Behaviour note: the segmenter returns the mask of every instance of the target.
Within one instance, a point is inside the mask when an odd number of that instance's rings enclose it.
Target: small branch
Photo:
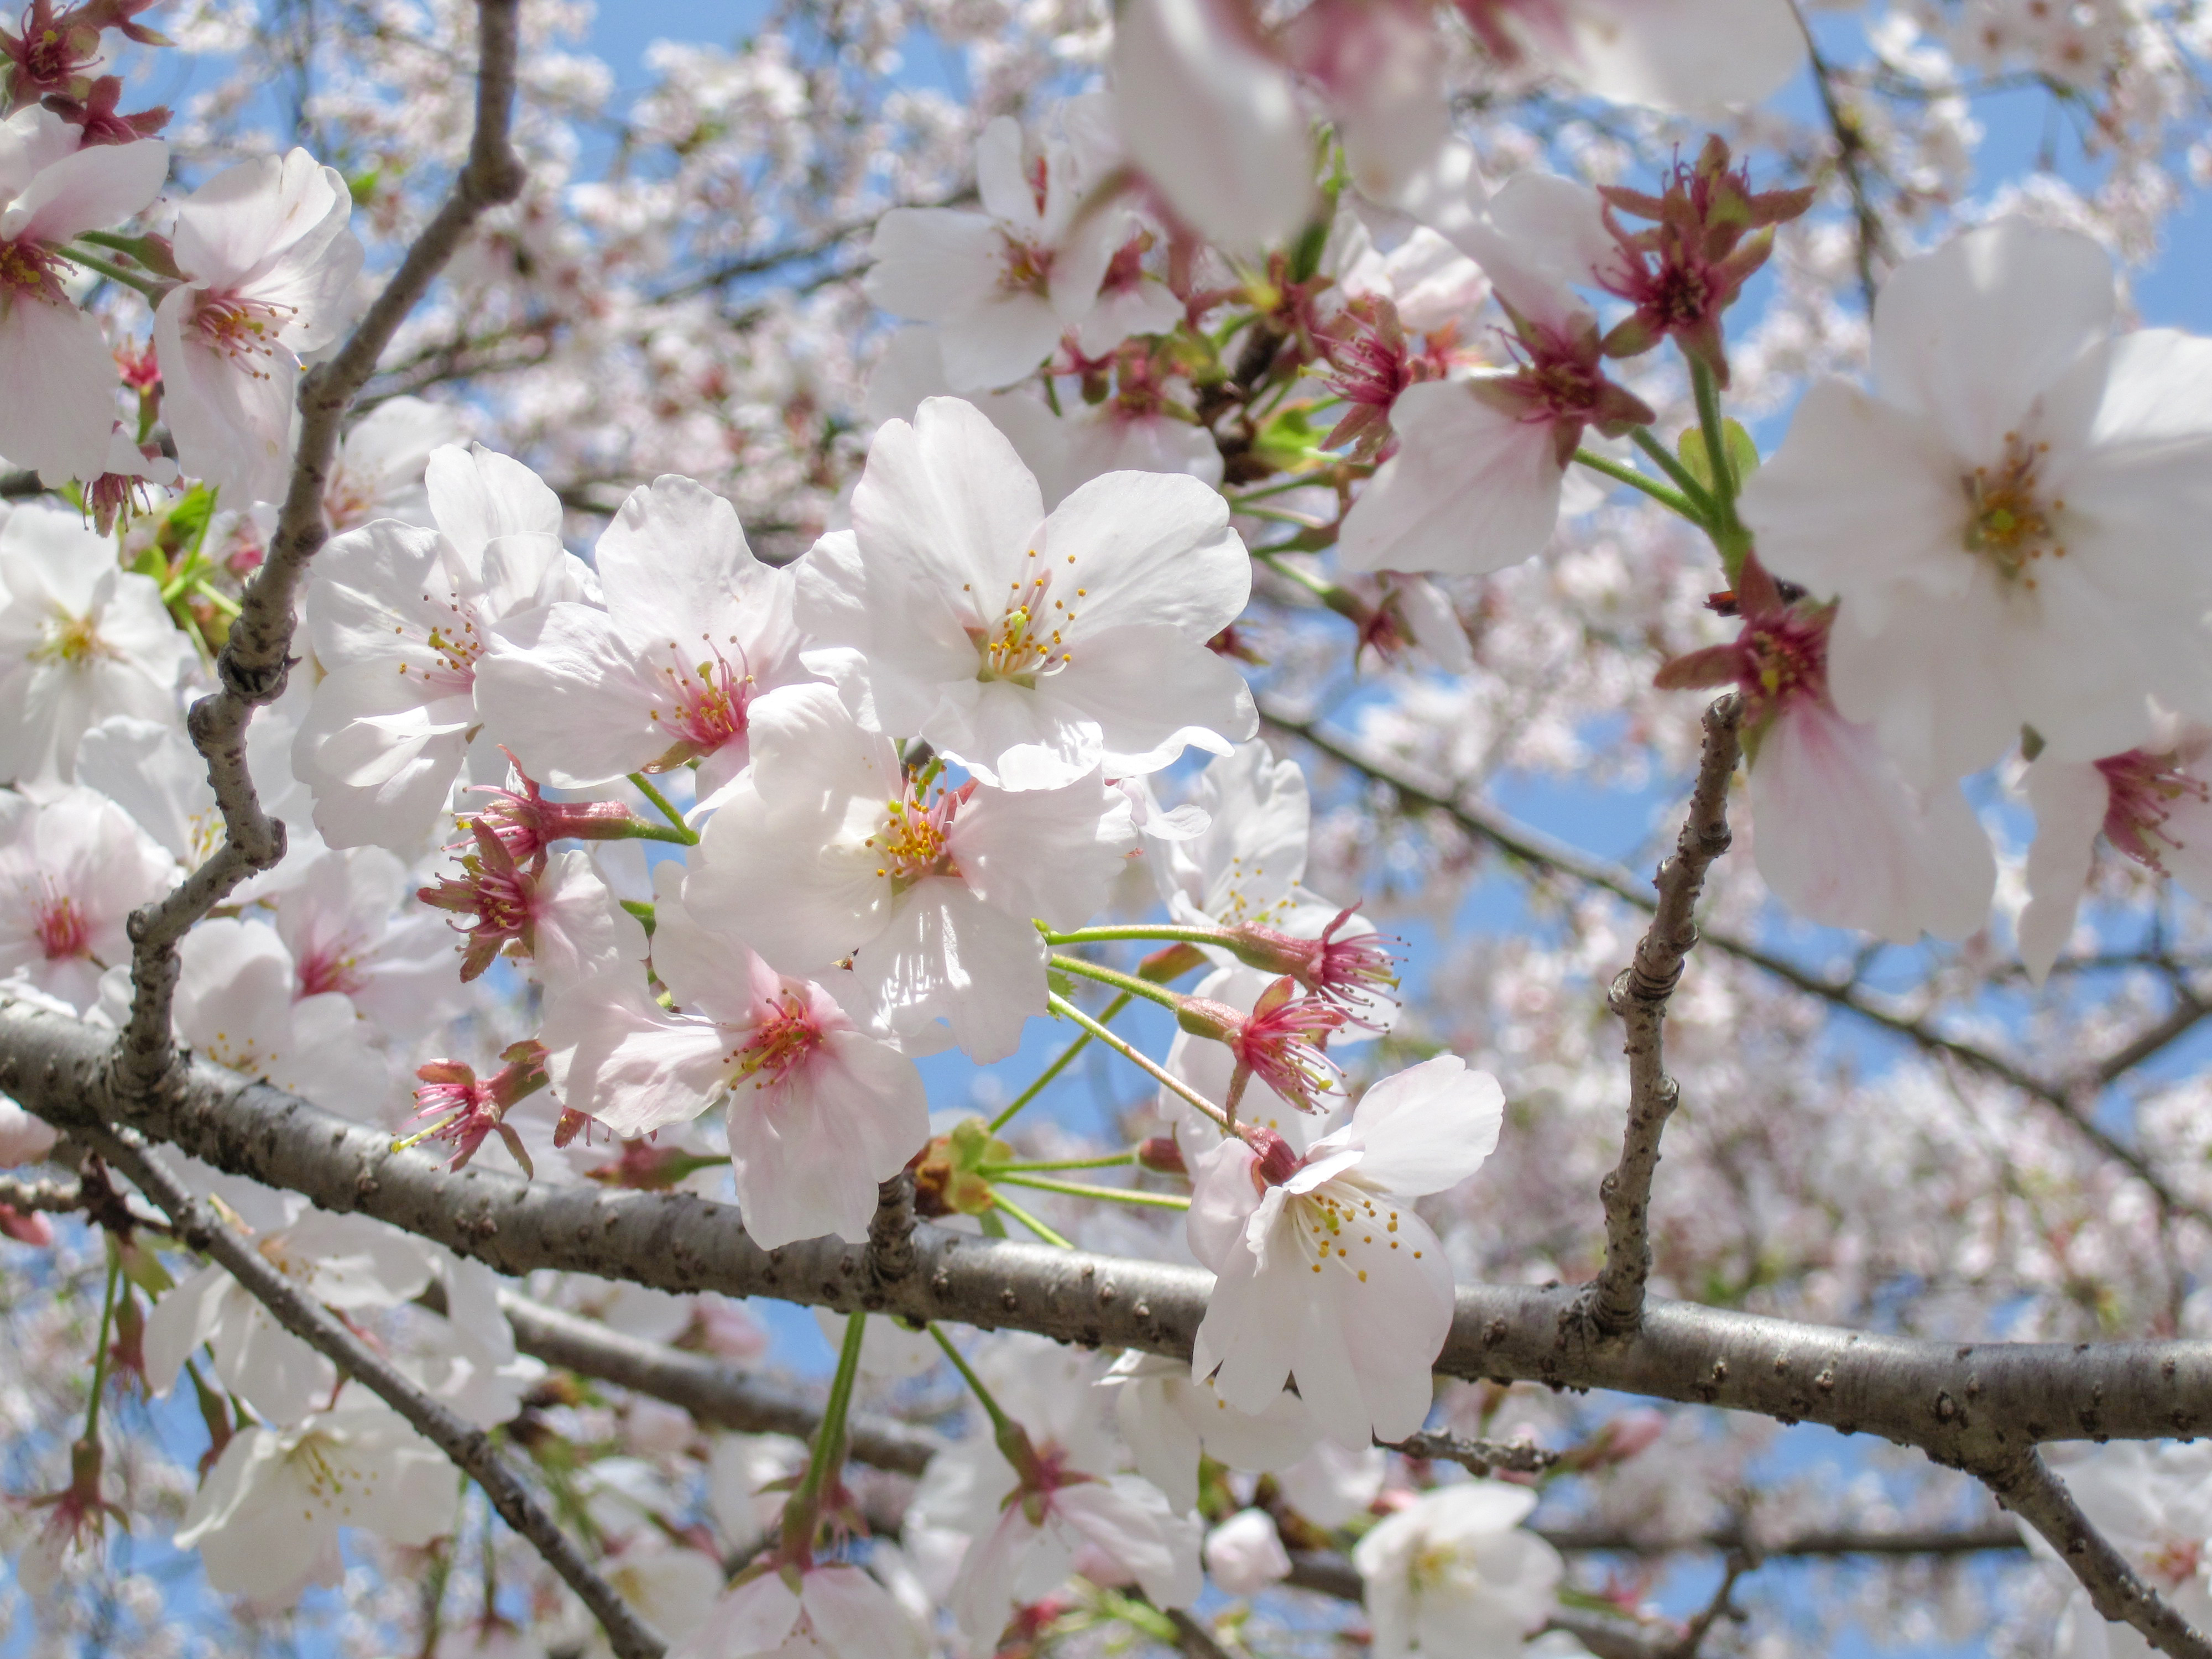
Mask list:
[[[1842,1529],[1818,1530],[1756,1543],[1757,1553],[1763,1559],[1833,1558],[1860,1556],[1893,1558],[2019,1553],[2026,1548],[2016,1523],[1997,1517],[1973,1526],[1858,1531]],[[1741,1527],[1732,1526],[1681,1538],[1647,1538],[1611,1528],[1567,1526],[1538,1529],[1552,1546],[1567,1553],[1617,1553],[1653,1558],[1698,1552],[1737,1553],[1745,1550],[1747,1540]]]
[[[1542,1473],[1559,1462],[1563,1454],[1523,1442],[1502,1442],[1463,1438],[1446,1433],[1422,1431],[1397,1443],[1375,1443],[1409,1457],[1447,1461],[1459,1464],[1478,1478],[1499,1469],[1524,1474]]]
[[[21,1212],[66,1213],[86,1208],[89,1200],[84,1186],[81,1182],[26,1179],[0,1173],[0,1206]]]
[[[2212,1644],[2139,1577],[2120,1553],[2098,1531],[2071,1496],[2062,1480],[2032,1447],[2005,1462],[1972,1469],[2006,1506],[2034,1528],[2075,1575],[2103,1619],[2131,1626],[2159,1650],[2179,1659],[2212,1659]]]
[[[186,724],[195,748],[204,759],[226,830],[223,844],[166,896],[131,915],[132,1007],[112,1061],[112,1086],[120,1097],[148,1097],[177,1085],[172,1017],[179,939],[247,876],[280,863],[287,848],[284,826],[264,811],[246,763],[246,731],[254,708],[281,696],[289,673],[298,592],[307,565],[329,537],[323,501],[344,416],[395,334],[485,210],[519,196],[526,175],[508,140],[516,82],[519,0],[477,0],[479,56],[475,125],[469,156],[447,199],[334,358],[308,371],[300,382],[298,439],[288,491],[264,562],[248,585],[215,668],[221,689],[192,704]]]
[[[1739,1616],[1730,1604],[1738,1581],[1758,1565],[1750,1554],[1739,1551],[1731,1553],[1724,1565],[1723,1580],[1707,1605],[1691,1620],[1680,1640],[1669,1650],[1666,1659],[1694,1659],[1714,1625],[1723,1616]]]
[[[1187,1659],[1231,1659],[1231,1654],[1213,1634],[1210,1627],[1182,1608],[1166,1609],[1164,1615],[1175,1631],[1177,1650]]]
[[[1669,1000],[1698,937],[1694,912],[1706,872],[1730,844],[1725,800],[1738,757],[1741,700],[1732,694],[1716,702],[1705,714],[1703,757],[1675,853],[1661,866],[1656,881],[1658,901],[1631,963],[1611,988],[1610,1006],[1626,1024],[1631,1099],[1621,1158],[1601,1185],[1607,1232],[1606,1260],[1585,1300],[1589,1318],[1600,1334],[1614,1337],[1634,1330],[1640,1321],[1651,1260],[1648,1233],[1648,1206],[1665,1124],[1679,1102],[1679,1088],[1664,1069],[1663,1024]]]
[[[155,1161],[113,1132],[88,1129],[81,1132],[117,1170],[170,1216],[183,1243],[214,1258],[287,1329],[318,1350],[390,1406],[479,1485],[507,1524],[531,1543],[550,1568],[579,1595],[602,1625],[618,1659],[660,1659],[665,1645],[586,1560],[494,1449],[488,1435],[417,1388],[331,1315],[298,1291],[281,1271],[191,1196]]]

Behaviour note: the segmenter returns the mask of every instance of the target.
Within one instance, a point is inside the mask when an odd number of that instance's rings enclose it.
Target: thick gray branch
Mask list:
[[[894,1280],[872,1270],[867,1248],[826,1239],[765,1251],[746,1237],[734,1207],[692,1196],[532,1183],[475,1167],[455,1172],[419,1152],[393,1153],[389,1136],[200,1062],[163,1099],[125,1103],[104,1092],[105,1031],[24,1004],[0,1000],[0,1090],[63,1128],[98,1123],[103,1111],[230,1172],[301,1194],[328,1211],[368,1213],[516,1276],[543,1267],[596,1274],[681,1293],[708,1291],[1036,1332],[1060,1340],[1188,1357],[1212,1280],[1197,1269],[915,1229],[911,1273]],[[1711,1405],[1883,1436],[1954,1467],[1986,1466],[2038,1441],[2087,1437],[2156,1438],[2212,1431],[2212,1341],[1957,1344],[1833,1328],[1666,1300],[1648,1303],[1641,1328],[1626,1340],[1601,1340],[1575,1316],[1575,1289],[1466,1285],[1437,1370],[1449,1377],[1524,1380]]]
[[[285,1275],[184,1188],[153,1159],[116,1133],[86,1127],[82,1137],[170,1217],[182,1242],[215,1259],[281,1323],[382,1399],[482,1487],[503,1520],[528,1541],[598,1618],[619,1659],[659,1659],[665,1645],[586,1559],[495,1451],[487,1434],[416,1388],[397,1369],[350,1333],[337,1319],[297,1290]]]
[[[2141,1578],[2118,1550],[2101,1534],[2075,1501],[2062,1480],[2033,1448],[2022,1448],[2014,1455],[1974,1470],[2008,1507],[2027,1522],[2056,1551],[2087,1593],[2097,1612],[2108,1621],[2130,1625],[2160,1651],[2181,1659],[2212,1659],[2212,1644]]]
[[[264,812],[246,763],[246,731],[254,708],[281,695],[289,668],[297,589],[309,562],[330,534],[322,505],[343,417],[398,328],[485,210],[518,196],[526,175],[508,140],[517,75],[519,0],[478,0],[478,85],[471,152],[446,202],[408,250],[398,268],[334,358],[305,374],[297,397],[301,419],[290,481],[266,559],[246,588],[216,667],[220,689],[193,704],[186,721],[223,817],[224,843],[169,894],[131,915],[133,1008],[113,1061],[117,1090],[126,1097],[149,1097],[171,1084],[175,1056],[171,1025],[179,939],[247,876],[280,862],[286,847],[283,824]]]
[[[1706,872],[1731,843],[1725,805],[1739,754],[1740,698],[1732,694],[1716,702],[1704,715],[1704,753],[1674,854],[1662,864],[1656,878],[1656,905],[1631,962],[1610,988],[1610,1007],[1624,1022],[1629,1071],[1629,1109],[1620,1161],[1600,1185],[1607,1237],[1604,1264],[1584,1298],[1588,1315],[1599,1334],[1614,1338],[1633,1330],[1641,1318],[1651,1261],[1647,1212],[1664,1128],[1679,1100],[1679,1087],[1664,1068],[1663,1036],[1666,1011],[1698,934],[1694,915]]]

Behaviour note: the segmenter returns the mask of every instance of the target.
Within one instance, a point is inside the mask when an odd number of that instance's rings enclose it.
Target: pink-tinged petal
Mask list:
[[[1248,257],[1295,234],[1318,206],[1313,151],[1294,79],[1285,66],[1263,52],[1236,18],[1233,0],[1133,0],[1117,16],[1109,67],[1117,124],[1133,160],[1183,220],[1226,252]]]
[[[45,481],[56,486],[70,478],[91,480],[103,471],[118,386],[115,368],[99,322],[66,301],[17,297],[0,302],[0,383],[8,388],[0,403],[0,454],[40,474]]]
[[[674,748],[679,736],[656,720],[661,688],[640,665],[605,613],[585,605],[562,603],[528,613],[501,626],[476,670],[474,696],[493,738],[510,748],[530,775],[562,788],[591,789],[644,768]]]
[[[1462,383],[1413,386],[1399,398],[1391,415],[1402,447],[1378,471],[1346,516],[1337,550],[1347,569],[1480,574],[1500,569],[1541,553],[1558,520],[1562,479],[1549,423],[1523,422],[1480,400]]]
[[[1471,1070],[1456,1056],[1439,1055],[1384,1079],[1370,1088],[1357,1107],[1349,1133],[1362,1151],[1358,1168],[1362,1182],[1394,1194],[1415,1197],[1447,1190],[1474,1174],[1495,1147],[1502,1125],[1504,1097],[1497,1080],[1487,1073]]]
[[[974,895],[1019,922],[1038,918],[1060,929],[1079,927],[1096,913],[1133,843],[1126,796],[1105,787],[1094,775],[1062,788],[977,792],[957,815],[948,836],[947,847]]]
[[[218,173],[182,202],[172,234],[174,257],[189,276],[223,288],[250,282],[299,245],[328,233],[325,228],[334,209],[347,203],[343,179],[297,147],[283,157],[264,157],[235,165]]]
[[[2076,232],[2042,228],[2014,217],[1963,233],[1932,252],[1902,264],[1882,288],[1876,306],[1872,350],[1875,384],[1885,400],[1925,416],[1952,455],[1972,465],[1994,465],[2002,459],[2006,434],[2021,430],[2037,398],[2111,330],[2116,307],[2111,258],[2095,242]]]
[[[44,167],[0,216],[0,240],[24,240],[49,246],[67,241],[86,231],[105,229],[119,223],[146,207],[160,191],[167,173],[168,147],[158,140],[140,140],[120,145],[103,145],[79,150]]]
[[[2104,775],[2094,764],[2063,761],[2045,755],[2028,769],[2022,784],[2036,819],[2036,833],[2027,856],[2025,877],[2029,897],[2016,922],[2018,948],[2032,981],[2040,987],[2073,931],[2075,915],[2093,867],[2094,845],[2111,802],[2111,791]]]
[[[735,510],[726,500],[689,478],[668,474],[631,493],[599,538],[593,556],[611,612],[620,617],[627,636],[642,647],[696,638],[702,628],[720,628],[740,612],[746,595],[764,597],[771,576],[751,553]]]
[[[1241,615],[1251,590],[1249,557],[1239,535],[1228,526],[1228,505],[1217,490],[1191,477],[1146,472],[1114,472],[1094,479],[1069,494],[1025,545],[1036,547],[1051,573],[1048,595],[1065,603],[1070,619],[1052,623],[1079,645],[1108,630],[1134,625],[1169,627],[1200,644]]]
[[[630,990],[627,981],[603,985],[580,980],[549,1006],[548,1030],[574,1047],[561,1079],[564,1103],[599,1121],[623,1138],[634,1138],[691,1121],[711,1106],[727,1068],[728,1036],[708,1021],[670,1017]]]
[[[1249,1249],[1239,1248],[1226,1256],[1194,1340],[1193,1366],[1194,1376],[1212,1376],[1218,1395],[1231,1407],[1253,1413],[1265,1410],[1281,1392],[1290,1376],[1297,1349],[1299,1327],[1312,1293],[1310,1271],[1293,1263],[1290,1271],[1268,1271]]]
[[[1561,67],[1587,90],[1609,101],[1684,113],[1711,113],[1726,106],[1760,103],[1784,87],[1806,61],[1806,39],[1789,0],[1580,0],[1569,13],[1569,46]]]
[[[1179,638],[1165,627],[1129,627],[1097,639],[1053,680],[1054,693],[1085,710],[1096,722],[1103,745],[1102,763],[1111,776],[1133,777],[1158,771],[1193,747],[1221,756],[1256,732],[1258,718],[1249,683],[1232,660]]]
[[[163,374],[163,412],[176,441],[182,471],[231,494],[262,502],[280,500],[288,483],[294,396],[301,368],[295,356],[283,345],[237,354],[211,343],[190,320],[192,308],[204,299],[204,290],[189,285],[173,290],[157,307],[155,336]]]
[[[940,615],[957,625],[956,606],[989,604],[1024,571],[1025,555],[1035,546],[1044,514],[1037,485],[1009,441],[973,406],[953,398],[932,398],[922,403],[914,423],[888,422],[878,434],[853,501],[853,526],[865,559],[872,608],[879,622],[895,621],[901,629],[935,625]]]
[[[1194,1601],[1204,1586],[1195,1528],[1179,1523],[1161,1492],[1137,1476],[1116,1475],[1103,1480],[1064,1486],[1052,1495],[1053,1509],[1067,1524],[1137,1581],[1149,1600],[1162,1607],[1183,1607]]]
[[[450,445],[433,451],[426,468],[425,487],[437,525],[472,571],[480,572],[483,550],[495,538],[531,533],[559,538],[563,514],[558,496],[523,464],[475,444],[466,448]]]
[[[961,1048],[980,1065],[1006,1058],[1018,1048],[1023,1026],[1030,1016],[1046,1012],[1045,949],[1034,927],[983,902],[957,881],[939,877],[925,881],[895,901],[890,922],[880,935],[854,953],[854,972],[878,1015],[897,1032],[915,1030],[940,1018],[945,1021]]]
[[[1924,931],[1947,939],[1962,939],[1985,922],[1996,873],[1990,844],[1954,783],[1934,786],[1924,794],[1911,787],[1875,742],[1873,734],[1807,700],[1784,713],[1763,736],[1749,785],[1756,861],[1762,875],[1785,905],[1812,920],[1909,944]]]
[[[721,1596],[703,1626],[671,1650],[667,1659],[733,1659],[776,1654],[798,1628],[803,1605],[802,1595],[794,1594],[778,1572],[768,1571],[741,1583]]]
[[[817,1567],[805,1575],[800,1591],[805,1616],[817,1638],[835,1659],[921,1659],[927,1644],[911,1617],[887,1589],[860,1569],[845,1565]]]
[[[1972,581],[1976,562],[1963,545],[1967,502],[1960,481],[1970,470],[1926,421],[1875,399],[1841,381],[1824,380],[1809,389],[1799,404],[1784,444],[1748,481],[1740,499],[1741,515],[1757,537],[1760,560],[1775,576],[1802,584],[1819,598],[1841,596],[1846,603],[1844,624],[1871,631],[1888,626],[1891,608],[1906,604],[1899,589],[1937,599],[1960,593]]]
[[[1242,1139],[1224,1136],[1194,1162],[1192,1205],[1187,1214],[1187,1235],[1194,1257],[1218,1273],[1229,1273],[1233,1256],[1245,1253],[1243,1242],[1247,1224],[1261,1203],[1260,1191],[1254,1179],[1255,1154]]]
[[[893,209],[878,219],[869,251],[874,262],[862,285],[871,301],[892,314],[926,322],[940,322],[972,309],[998,288],[1009,246],[1004,232],[988,215],[951,209]]]

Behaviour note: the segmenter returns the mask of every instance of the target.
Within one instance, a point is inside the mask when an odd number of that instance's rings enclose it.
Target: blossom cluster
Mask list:
[[[425,1146],[544,1179],[732,1195],[767,1248],[867,1234],[886,1183],[908,1177],[933,1224],[1187,1257],[1215,1275],[1192,1361],[1089,1358],[1028,1338],[963,1346],[880,1321],[828,1330],[839,1385],[887,1395],[942,1358],[975,1397],[969,1432],[935,1455],[897,1534],[869,1539],[832,1412],[812,1450],[625,1417],[618,1437],[519,1353],[483,1269],[379,1223],[307,1212],[297,1200],[193,1167],[191,1183],[313,1300],[374,1334],[424,1392],[518,1443],[619,1445],[575,1492],[603,1567],[686,1657],[1022,1650],[1091,1626],[1191,1607],[1208,1578],[1255,1604],[1295,1578],[1292,1551],[1345,1545],[1362,1581],[1374,1650],[1573,1653],[1558,1609],[1568,1568],[1526,1524],[1542,1483],[1438,1477],[1384,1455],[1439,1414],[1489,1428],[1501,1400],[1434,1382],[1455,1270],[1577,1269],[1584,1133],[1613,1085],[1571,984],[1623,941],[1578,914],[1577,946],[1526,939],[1472,968],[1463,952],[1401,1007],[1392,909],[1447,933],[1462,870],[1431,842],[1425,893],[1376,850],[1415,840],[1325,798],[1318,811],[1285,732],[1346,660],[1386,695],[1349,718],[1392,755],[1577,764],[1625,704],[1640,726],[1621,750],[1681,760],[1696,698],[1732,687],[1756,866],[1771,896],[1813,922],[1914,944],[1926,933],[2020,966],[2040,982],[2075,939],[2099,836],[2140,871],[2212,892],[2212,690],[2194,544],[2212,434],[2203,341],[2124,325],[2108,253],[2032,203],[1890,265],[1867,331],[1869,386],[1824,374],[1763,458],[1753,419],[1777,404],[1773,368],[1836,369],[1852,354],[1782,330],[1747,331],[1745,294],[1842,270],[1812,185],[1754,188],[1759,119],[1746,112],[1805,67],[1805,33],[1782,0],[1343,5],[1321,0],[1285,21],[1231,0],[1133,0],[1091,49],[1103,85],[933,140],[975,184],[861,216],[870,257],[841,286],[902,326],[886,334],[863,393],[857,312],[824,313],[789,337],[836,351],[844,404],[817,443],[816,390],[781,387],[767,437],[703,417],[739,371],[714,358],[745,326],[608,300],[606,275],[670,258],[653,191],[532,194],[466,255],[432,311],[452,348],[405,341],[322,484],[292,682],[248,730],[261,803],[289,825],[290,854],[185,936],[174,1021],[204,1058]],[[373,287],[354,227],[386,234],[411,210],[370,174],[347,176],[304,149],[170,186],[165,111],[119,114],[118,41],[158,46],[129,0],[34,1],[0,122],[0,452],[56,501],[0,520],[0,995],[118,1026],[132,1002],[129,915],[207,859],[225,833],[184,718],[264,556],[284,500],[304,366],[337,343]],[[216,1588],[252,1610],[341,1581],[340,1528],[402,1577],[479,1528],[483,1613],[437,1652],[533,1651],[559,1619],[498,1598],[491,1520],[458,1504],[443,1458],[218,1267],[117,1233],[93,1388],[65,1486],[38,1496],[18,1571],[40,1596],[98,1557],[87,1547],[127,1516],[98,1426],[111,1372],[149,1395],[186,1387],[210,1429],[175,1520]],[[1863,1260],[1725,1238],[1721,1217],[1764,1212],[1830,1231],[1824,1195],[1794,1184],[1836,1152],[1715,1105],[1662,1277],[1752,1297],[1802,1279],[1817,1312],[1924,1281],[1911,1224],[1868,1231]],[[1719,137],[1646,178],[1455,131],[1455,55],[1647,119],[1713,117]],[[1043,1016],[1079,1047],[1127,1059],[1146,1095],[1105,1147],[999,1138],[1030,1091],[946,1109],[932,1056],[1019,1056]],[[2200,1613],[2203,1473],[2172,1448],[2082,1500],[2184,1609]],[[676,57],[642,117],[686,159],[744,120],[792,120],[835,95],[767,52],[714,70]],[[1984,5],[1946,26],[1961,56],[2105,86],[2141,35],[2077,7],[2063,24]],[[1714,1003],[1779,1032],[1771,1055],[1725,1052],[1694,1011],[1685,1070],[1718,1097],[1795,1087],[1814,1048],[1795,1010],[1725,981]],[[749,1316],[704,1298],[598,1302],[567,1280],[535,1291],[616,1326],[757,1360]],[[2077,1217],[2008,1226],[2003,1207],[1951,1206],[1978,1263],[1994,1237],[2031,1233],[2068,1278],[2081,1239],[2129,1260],[2138,1225],[2079,1191]],[[630,327],[665,380],[625,448],[574,410]],[[543,349],[536,389],[497,409],[414,396],[467,358],[464,340]],[[1984,1101],[1920,1101],[1861,1157],[1954,1170]],[[1584,1434],[1573,1474],[1618,1473],[1630,1509],[1655,1424]],[[2023,861],[1976,775],[2001,764],[2038,835]],[[732,476],[754,441],[787,468],[775,510]],[[54,1148],[1,1102],[0,1164]],[[1887,1218],[1911,1182],[1857,1183],[1850,1212]],[[1120,1012],[1133,1000],[1172,1022],[1148,1055]],[[38,1218],[0,1209],[0,1231],[60,1248]]]

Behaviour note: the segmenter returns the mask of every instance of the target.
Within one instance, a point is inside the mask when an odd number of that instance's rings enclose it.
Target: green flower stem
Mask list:
[[[1001,1437],[1019,1431],[939,1324],[933,1322],[927,1326],[929,1332],[983,1407],[993,1424],[994,1432]]]
[[[1073,1243],[1013,1202],[994,1188],[992,1195],[995,1207],[1010,1215],[1042,1241],[1056,1248],[1073,1249]]]
[[[682,815],[643,774],[629,774],[628,779],[662,815],[678,833],[675,838],[686,845],[696,845],[700,838],[698,833],[685,823]]]
[[[222,613],[234,619],[242,614],[242,608],[238,602],[212,586],[203,579],[194,580],[191,591]]]
[[[1086,1029],[988,1124],[989,1132],[994,1135],[1064,1072],[1091,1041],[1091,1032]],[[1101,1018],[1101,1024],[1108,1024],[1127,1006],[1132,994],[1125,991],[1107,1006]]]
[[[1055,969],[1113,987],[1126,995],[1142,996],[1173,1011],[1180,1011],[1183,1000],[1179,994],[1145,980],[1076,957],[1055,953],[1049,957],[1049,966]]]
[[[107,1242],[108,1263],[100,1320],[99,1325],[94,1372],[82,1440],[96,1445],[99,1420],[109,1363],[109,1348],[120,1267],[120,1253],[111,1237]]]
[[[1577,462],[1607,477],[1633,488],[1702,528],[1707,522],[1706,515],[1688,497],[1651,479],[1633,467],[1613,461],[1589,449],[1579,449],[1574,458]]]
[[[643,820],[633,820],[627,830],[625,838],[650,840],[682,845],[694,845],[698,838],[695,832],[667,825],[657,824]]]
[[[1263,550],[1255,555],[1271,570],[1311,592],[1325,604],[1330,604],[1334,596],[1340,592],[1336,585],[1312,573],[1283,562],[1276,554],[1280,550]]]
[[[1124,1152],[1091,1158],[1054,1160],[1010,1162],[1002,1164],[988,1164],[978,1166],[976,1172],[987,1178],[995,1178],[1005,1175],[1133,1166],[1136,1160],[1135,1152]]]
[[[1638,427],[1630,432],[1631,441],[1659,466],[1695,509],[1692,516],[1700,523],[1710,525],[1717,509],[1712,494],[1648,428]]]
[[[785,1508],[782,1540],[787,1552],[801,1559],[810,1552],[819,1524],[822,1494],[830,1487],[845,1456],[847,1420],[855,1383],[865,1331],[866,1312],[855,1310],[848,1318],[838,1363],[825,1408],[801,1480]]]
[[[1235,1132],[1230,1118],[1221,1109],[1091,1018],[1056,993],[1048,993],[1048,1007],[1055,1015],[1071,1020],[1115,1050],[1226,1131]]]
[[[145,276],[131,270],[74,245],[64,245],[52,250],[71,262],[138,292],[151,303],[158,303],[167,285],[159,283]]]
[[[1191,1201],[1188,1197],[1145,1192],[1139,1190],[1059,1181],[1042,1177],[1002,1173],[994,1177],[994,1183],[1018,1186],[1076,1197],[1115,1201],[1147,1206],[1188,1210]],[[998,1200],[1004,1206],[1003,1197]]]
[[[1204,945],[1227,945],[1233,936],[1226,929],[1167,925],[1136,924],[1086,927],[1066,933],[1047,933],[1044,936],[1048,945],[1053,946],[1126,941],[1151,941]]]
[[[1738,489],[1721,410],[1718,386],[1708,366],[1692,358],[1690,366],[1701,432],[1713,478],[1713,492],[1724,525],[1734,526],[1733,503]]]

